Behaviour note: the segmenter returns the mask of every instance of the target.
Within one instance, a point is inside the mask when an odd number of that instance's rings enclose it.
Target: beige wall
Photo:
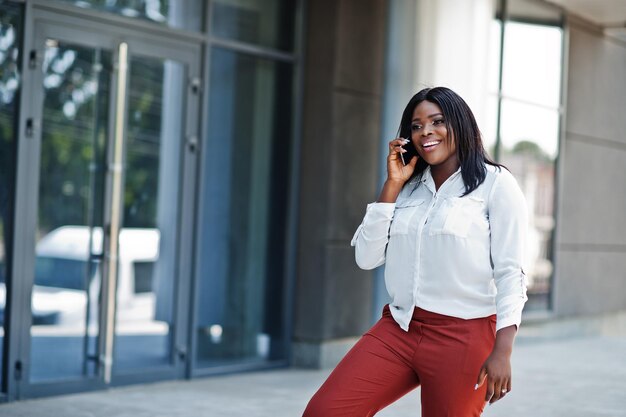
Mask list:
[[[554,309],[557,315],[595,314],[626,309],[626,48],[626,44],[603,35],[601,31],[581,20],[571,17],[569,21],[568,75],[564,140],[561,145],[560,158],[558,218],[556,248],[556,272],[554,290]]]
[[[485,123],[488,92],[488,71],[491,23],[495,12],[495,0],[418,0],[416,14],[415,55],[414,91],[416,92],[424,87],[445,86],[454,90],[467,101],[481,126]]]

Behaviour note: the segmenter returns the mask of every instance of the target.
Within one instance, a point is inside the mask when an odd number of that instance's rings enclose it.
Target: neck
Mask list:
[[[441,185],[459,168],[460,164],[457,158],[450,158],[442,164],[431,166],[431,174],[433,178],[435,185],[437,191]]]

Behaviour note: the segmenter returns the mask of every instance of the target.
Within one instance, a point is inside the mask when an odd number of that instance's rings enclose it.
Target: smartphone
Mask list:
[[[402,153],[400,154],[403,165],[408,165],[413,157],[418,155],[417,151],[412,142],[410,138],[408,138],[409,142],[405,145],[402,148],[406,150],[408,152]]]

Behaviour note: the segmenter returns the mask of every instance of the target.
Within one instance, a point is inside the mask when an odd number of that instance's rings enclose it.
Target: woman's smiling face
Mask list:
[[[456,147],[453,133],[448,140],[448,131],[441,108],[436,104],[426,100],[419,103],[414,109],[411,124],[411,139],[420,156],[431,166],[435,166],[443,164],[452,164],[458,167],[458,160],[456,154]]]

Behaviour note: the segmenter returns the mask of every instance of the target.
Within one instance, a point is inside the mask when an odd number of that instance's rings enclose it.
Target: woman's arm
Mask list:
[[[484,383],[487,377],[487,391],[485,400],[492,403],[500,399],[511,390],[511,371],[510,360],[515,336],[520,323],[523,306],[527,299],[526,292],[526,279],[523,269],[528,221],[526,201],[512,174],[503,169],[495,180],[489,199],[488,208],[491,233],[491,256],[493,264],[494,281],[497,289],[496,302],[497,321],[496,326],[496,341],[492,351],[479,372],[476,388]]]
[[[395,203],[402,188],[405,182],[390,180],[388,178],[385,182],[382,190],[377,201],[384,203]]]
[[[355,248],[355,257],[358,266],[363,269],[372,269],[384,264],[389,229],[395,208],[395,202],[405,182],[411,177],[417,162],[417,157],[413,158],[408,166],[402,164],[398,154],[404,151],[401,147],[406,141],[400,137],[389,142],[389,154],[387,158],[387,179],[376,203],[369,204],[363,221],[355,233],[351,243]]]
[[[357,265],[362,269],[369,270],[384,264],[390,224],[393,218],[395,207],[395,203],[372,203],[367,206],[366,213],[362,223],[357,229],[351,242],[351,246],[355,247],[355,257]]]

